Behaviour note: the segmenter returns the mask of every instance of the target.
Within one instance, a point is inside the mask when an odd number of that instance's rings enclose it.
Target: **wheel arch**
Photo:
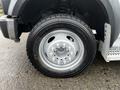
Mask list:
[[[106,22],[110,24],[112,26],[112,30],[114,33],[115,29],[115,18],[113,8],[110,2],[108,1],[110,0],[92,0],[95,1],[100,5],[103,6],[100,8],[104,9],[104,14],[105,12],[108,18],[108,20]],[[14,6],[13,11],[12,9],[10,13],[8,10],[8,14],[14,16],[18,16],[21,14],[19,13],[23,13],[22,12],[28,3],[29,2],[32,0],[17,0],[16,4]],[[47,3],[49,7],[49,5],[50,3],[52,7],[53,6],[55,2],[53,1],[55,0],[52,0]],[[99,36],[103,38],[101,39],[104,40],[104,30],[103,30],[101,35]],[[112,41],[110,42],[112,42],[116,39],[116,35],[112,35]],[[76,0],[77,3],[79,0]],[[40,1],[44,1],[46,0],[42,0]],[[35,0],[38,1],[40,0]],[[63,1],[65,0],[60,0]],[[83,1],[85,0],[80,0]],[[69,0],[71,1],[73,0]]]

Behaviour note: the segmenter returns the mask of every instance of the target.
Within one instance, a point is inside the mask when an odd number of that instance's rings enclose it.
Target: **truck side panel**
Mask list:
[[[112,36],[111,40],[112,42],[116,40],[120,34],[120,0],[109,0],[110,3],[114,12],[114,22],[111,23],[114,23],[114,27],[113,25],[114,29],[112,27]]]

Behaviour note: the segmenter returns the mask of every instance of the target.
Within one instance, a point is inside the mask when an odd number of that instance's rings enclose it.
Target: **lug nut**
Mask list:
[[[58,43],[57,45],[58,49],[60,45]]]
[[[54,51],[54,47],[52,47],[52,51]]]
[[[63,48],[67,47],[66,46],[65,42],[64,44],[63,42]]]
[[[71,61],[71,57],[69,57],[70,62]]]
[[[55,57],[53,57],[53,61],[55,61]]]
[[[51,52],[48,54],[51,56],[54,54]]]
[[[73,52],[71,52],[71,55],[73,55]]]
[[[69,50],[71,50],[71,47],[69,45]]]

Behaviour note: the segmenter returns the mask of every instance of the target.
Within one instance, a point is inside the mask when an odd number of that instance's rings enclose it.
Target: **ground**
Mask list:
[[[64,79],[60,79],[50,78],[43,75],[35,69],[34,68],[29,61],[29,60],[26,53],[26,42],[28,35],[29,34],[23,34],[21,37],[21,41],[20,43],[16,43],[13,41],[5,39],[0,30],[0,90],[120,90],[120,62],[114,62],[106,63],[102,57],[98,54],[98,55],[95,60],[95,62],[91,65],[82,73],[76,77]]]

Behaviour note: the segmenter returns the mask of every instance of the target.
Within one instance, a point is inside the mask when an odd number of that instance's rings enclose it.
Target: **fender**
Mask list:
[[[120,33],[120,24],[119,26],[120,20],[120,11],[119,13],[120,7],[120,0],[97,0],[98,3],[102,4],[105,8],[108,14],[109,20],[110,20],[110,24],[112,28],[111,40],[111,44],[113,44],[115,40],[116,40]],[[9,3],[9,8],[8,6],[9,9],[4,10],[8,12],[6,13],[7,15],[16,16],[16,18],[19,14],[19,13],[24,6],[29,0],[11,0]],[[4,1],[6,0],[1,0]]]

